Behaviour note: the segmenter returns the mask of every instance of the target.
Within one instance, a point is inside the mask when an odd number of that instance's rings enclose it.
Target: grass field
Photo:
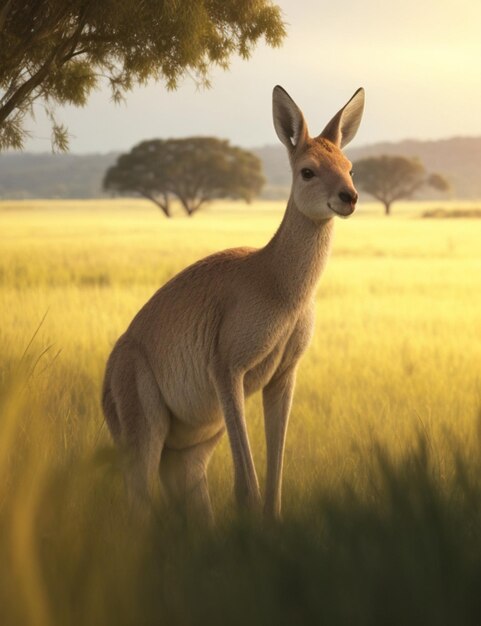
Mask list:
[[[219,527],[213,535],[193,535],[161,523],[149,536],[139,535],[125,514],[118,462],[102,420],[99,397],[104,364],[111,347],[139,307],[166,280],[191,261],[224,247],[265,244],[281,219],[282,204],[265,202],[248,208],[234,204],[219,204],[192,219],[181,217],[168,221],[145,202],[100,200],[3,202],[0,206],[0,624],[254,624],[475,624],[481,621],[481,219],[420,219],[421,212],[438,204],[397,205],[391,218],[384,218],[376,205],[364,205],[351,220],[338,221],[332,257],[319,287],[316,331],[312,345],[301,363],[287,442],[283,505],[286,522],[269,529],[236,517],[231,494],[232,474],[227,440],[222,442],[211,463],[210,484]],[[264,475],[264,453],[260,398],[252,398],[247,407],[250,434],[259,474]]]

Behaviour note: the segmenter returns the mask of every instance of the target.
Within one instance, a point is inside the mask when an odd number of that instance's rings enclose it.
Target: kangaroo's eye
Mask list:
[[[354,173],[352,169],[349,173],[352,179]]]
[[[308,180],[313,178],[314,176],[314,174],[312,170],[307,168],[303,168],[301,171],[302,178],[305,180]]]

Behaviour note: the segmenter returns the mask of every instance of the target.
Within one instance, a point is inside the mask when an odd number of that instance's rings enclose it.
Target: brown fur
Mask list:
[[[190,514],[211,517],[206,475],[209,459],[223,432],[227,429],[234,462],[236,496],[241,507],[257,508],[260,502],[259,486],[249,444],[244,413],[244,398],[261,389],[263,394],[267,451],[266,515],[279,516],[283,450],[298,360],[308,345],[313,331],[313,299],[315,287],[328,258],[334,214],[346,215],[354,210],[355,198],[348,208],[338,197],[341,190],[356,196],[349,174],[350,164],[333,140],[332,121],[328,134],[316,139],[309,138],[303,115],[282,89],[274,90],[274,113],[276,130],[288,149],[293,171],[293,189],[282,223],[270,242],[262,249],[239,248],[214,254],[185,269],[155,293],[137,314],[124,334],[117,342],[107,363],[103,393],[103,409],[114,440],[130,451],[131,459],[127,479],[131,500],[145,500],[151,497],[160,463],[160,477],[168,502],[184,505]],[[340,127],[334,126],[336,142],[341,140],[343,129],[353,123],[350,115],[341,115],[354,98],[338,114]],[[316,174],[311,181],[304,181],[300,171],[309,167]],[[290,141],[297,131],[297,144]]]

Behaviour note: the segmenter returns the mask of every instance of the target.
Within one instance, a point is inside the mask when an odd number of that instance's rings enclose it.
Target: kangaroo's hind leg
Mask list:
[[[211,438],[195,445],[181,449],[164,448],[161,459],[160,472],[161,480],[170,506],[190,521],[212,526],[214,519],[208,488],[207,475],[207,468],[213,452],[224,431],[223,429]]]
[[[124,343],[113,357],[110,372],[110,393],[117,416],[117,421],[108,420],[109,425],[112,421],[118,426],[111,430],[116,442],[126,454],[125,478],[128,496],[132,511],[146,518],[150,515],[152,504],[157,500],[159,489],[159,467],[162,450],[168,432],[170,421],[170,413],[163,399],[150,367],[140,351],[134,346]]]

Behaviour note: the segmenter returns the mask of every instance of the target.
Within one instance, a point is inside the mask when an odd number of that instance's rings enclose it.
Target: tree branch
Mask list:
[[[77,26],[70,39],[71,42],[70,49],[60,60],[60,63],[64,63],[71,59],[75,53],[75,50],[80,40],[81,35],[84,27],[87,21],[88,14],[91,6],[91,2],[88,2],[84,7],[79,16],[79,22]]]
[[[57,52],[55,49],[49,56],[43,66],[19,87],[8,100],[0,109],[0,124],[5,121],[12,111],[16,108],[21,106],[22,101],[26,99],[35,88],[38,87],[47,76],[52,64],[56,57]]]
[[[13,0],[7,0],[6,2],[0,11],[0,31],[2,30],[5,24],[7,17],[9,11],[13,3]]]
[[[16,108],[21,106],[22,101],[26,100],[34,89],[40,85],[47,76],[54,62],[59,62],[63,64],[69,60],[74,53],[82,31],[85,25],[89,9],[91,5],[89,2],[84,8],[79,17],[79,22],[71,36],[59,44],[50,54],[41,68],[20,86],[0,109],[0,124],[5,121],[12,111]],[[66,51],[69,47],[69,52]]]

